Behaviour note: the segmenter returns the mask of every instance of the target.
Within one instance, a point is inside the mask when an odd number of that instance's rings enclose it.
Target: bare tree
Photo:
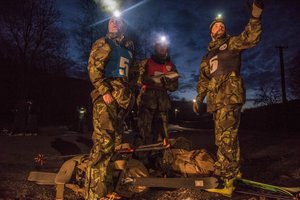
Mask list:
[[[30,82],[34,78],[37,71],[43,71],[60,73],[64,73],[66,54],[66,37],[58,25],[60,15],[58,11],[54,6],[53,0],[11,0],[1,3],[0,18],[1,31],[0,29],[1,40],[5,41],[5,45],[1,47],[1,51],[14,62],[14,66],[17,67],[15,76],[20,80],[20,90],[26,93],[26,89],[30,86]],[[63,67],[58,70],[57,67]]]
[[[279,90],[272,86],[261,86],[258,90],[257,95],[256,93],[256,98],[254,102],[254,105],[264,106],[268,105],[272,105],[280,102],[281,96]]]
[[[107,29],[104,23],[98,23],[104,16],[100,11],[96,3],[92,0],[77,0],[78,6],[80,10],[81,13],[74,23],[76,23],[75,29],[73,31],[77,49],[80,54],[79,57],[81,62],[83,66],[87,66],[87,64],[90,52],[92,45],[100,36],[105,35]]]

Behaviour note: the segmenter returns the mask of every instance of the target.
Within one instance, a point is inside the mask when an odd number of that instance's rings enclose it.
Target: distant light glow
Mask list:
[[[196,99],[193,99],[194,104],[196,101]]]
[[[86,109],[84,107],[80,107],[79,112],[79,114],[85,114],[86,113]]]
[[[218,18],[222,18],[222,14],[218,14],[217,17]]]

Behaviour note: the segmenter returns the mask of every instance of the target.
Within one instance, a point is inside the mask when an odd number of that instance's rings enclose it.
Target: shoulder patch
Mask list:
[[[219,47],[219,50],[223,51],[223,50],[227,49],[227,45],[228,47],[227,43],[224,44]]]
[[[167,65],[166,64],[166,69],[168,72],[171,71],[172,67],[173,66]]]

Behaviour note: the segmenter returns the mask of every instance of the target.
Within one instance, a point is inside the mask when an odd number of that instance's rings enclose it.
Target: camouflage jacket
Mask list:
[[[260,39],[261,34],[262,30],[261,23],[260,19],[256,18],[250,18],[250,19],[244,30],[240,35],[236,36],[231,36],[227,35],[224,37],[210,42],[208,46],[208,54],[204,56],[201,62],[200,69],[200,75],[199,80],[197,86],[197,101],[202,102],[206,96],[207,98],[207,111],[212,112],[224,106],[228,105],[239,104],[241,105],[245,103],[245,91],[242,78],[241,78],[239,73],[240,69],[240,60],[241,52],[246,49],[252,47],[256,45]],[[223,70],[227,72],[221,75],[217,76],[212,76],[212,67],[211,60],[208,59],[208,55],[217,49],[220,52],[224,46],[226,47],[228,52],[230,52],[232,58],[238,63],[236,69],[233,71],[226,69],[226,67],[230,68],[232,66],[225,66],[225,70]],[[223,63],[232,63],[232,61],[224,59],[226,60]]]
[[[99,39],[94,43],[91,50],[89,59],[88,64],[88,69],[89,77],[91,82],[95,89],[91,93],[91,95],[93,102],[97,99],[103,96],[104,94],[111,93],[113,97],[120,106],[125,109],[128,107],[131,98],[133,94],[131,89],[132,85],[136,85],[132,78],[136,75],[132,74],[136,71],[138,71],[134,69],[135,64],[133,59],[133,64],[129,68],[129,73],[128,77],[112,78],[105,77],[105,69],[106,65],[109,60],[110,56],[111,48],[106,40],[108,38],[116,42],[132,52],[133,54],[133,43],[124,39],[123,37],[118,37],[108,33],[106,36]]]

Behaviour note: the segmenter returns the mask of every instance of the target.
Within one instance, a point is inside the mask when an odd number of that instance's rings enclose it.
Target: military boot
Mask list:
[[[225,179],[223,185],[222,184],[221,188],[207,189],[206,190],[206,191],[220,194],[227,197],[231,197],[233,192],[235,188],[233,183],[236,178],[231,178],[233,179]]]
[[[224,179],[223,183],[220,188],[208,189],[206,189],[206,191],[216,193],[218,193],[222,195],[227,197],[231,197],[233,192],[235,188],[234,186],[234,182],[236,179],[240,179],[242,177],[242,173],[240,172],[239,171],[235,178],[229,179]]]

